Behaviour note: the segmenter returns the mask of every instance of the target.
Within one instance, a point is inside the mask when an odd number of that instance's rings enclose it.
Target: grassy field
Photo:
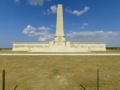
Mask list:
[[[80,86],[79,84],[82,84],[86,89],[87,90],[96,90],[96,69],[99,69],[100,71],[100,90],[120,90],[120,56],[0,56],[0,68],[1,74],[0,72],[0,77],[2,76],[2,70],[6,69],[6,90],[13,90],[16,85],[18,85],[18,88],[15,90],[83,90]],[[1,90],[1,81],[2,83],[1,77],[0,79],[0,90]]]

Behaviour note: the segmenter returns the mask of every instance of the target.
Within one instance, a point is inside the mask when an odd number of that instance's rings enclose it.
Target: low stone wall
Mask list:
[[[82,48],[88,48],[89,51],[106,51],[106,44],[104,43],[95,43],[97,42],[93,43],[95,42],[91,43],[87,42],[83,43],[77,42],[72,42],[74,43],[70,43],[70,47],[73,48],[79,48],[77,49]]]
[[[33,49],[40,49],[45,48],[49,48],[49,43],[44,42],[40,43],[38,42],[32,43],[28,42],[30,43],[26,42],[25,44],[25,42],[21,43],[15,43],[17,42],[13,43],[13,47],[12,51],[29,51]]]
[[[43,43],[44,42],[40,43],[29,43],[25,42],[27,43],[23,42],[25,43],[13,43],[13,47],[12,51],[21,51],[36,52],[84,52],[99,51],[106,51],[106,48],[105,43],[87,43],[73,42],[67,42],[64,44],[60,46],[58,46],[55,44],[53,43],[55,42]]]

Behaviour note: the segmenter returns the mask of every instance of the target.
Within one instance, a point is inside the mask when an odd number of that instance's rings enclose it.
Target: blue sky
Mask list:
[[[1,30],[0,37],[0,48],[11,48],[12,46],[12,42],[32,42],[45,41],[49,41],[53,40],[54,35],[56,28],[56,18],[57,4],[62,4],[63,6],[64,20],[64,29],[67,41],[73,41],[78,42],[76,41],[83,42],[106,42],[108,47],[114,46],[115,47],[120,47],[120,39],[119,41],[120,35],[120,0],[0,0],[0,32]]]

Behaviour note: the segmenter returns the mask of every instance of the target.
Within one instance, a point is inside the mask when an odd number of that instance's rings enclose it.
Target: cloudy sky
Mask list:
[[[120,0],[0,0],[0,32],[1,30],[0,37],[0,48],[11,48],[12,46],[12,42],[37,42],[41,41],[41,42],[45,41],[49,41],[53,40],[54,35],[56,28],[56,18],[57,4],[62,4],[63,6],[64,20],[64,31],[66,36],[66,40],[68,41],[77,42],[77,41],[82,42],[106,42],[108,47],[112,47],[112,46],[116,47],[120,47]]]

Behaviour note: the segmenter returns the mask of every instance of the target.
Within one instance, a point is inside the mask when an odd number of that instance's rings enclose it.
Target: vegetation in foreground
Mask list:
[[[6,90],[13,90],[16,85],[18,85],[18,88],[15,90],[83,90],[80,86],[81,83],[87,90],[96,90],[96,69],[99,69],[100,71],[100,90],[119,90],[120,88],[120,56],[74,56],[0,56],[0,72],[1,70],[0,77],[3,77],[2,76],[2,70],[6,69]],[[0,83],[0,90],[1,88],[2,87]],[[0,78],[0,82],[2,82],[1,78]]]

